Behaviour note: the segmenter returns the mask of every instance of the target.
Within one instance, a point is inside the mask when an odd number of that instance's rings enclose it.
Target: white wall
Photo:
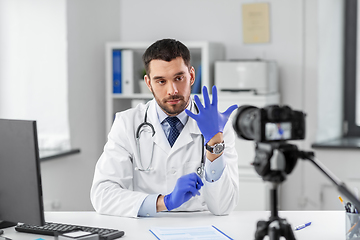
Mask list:
[[[306,43],[307,52],[315,50],[316,54],[310,54],[309,57],[317,57],[313,59],[307,58],[306,63],[312,62],[311,68],[306,68],[306,73],[312,73],[314,66],[317,72],[314,77],[306,78],[306,92],[305,97],[306,109],[310,110],[309,114],[317,117],[310,118],[313,128],[307,130],[311,135],[312,143],[314,140],[322,141],[326,139],[333,139],[342,135],[343,92],[343,50],[344,2],[340,0],[320,0],[313,2],[308,1],[308,9],[313,11],[316,8],[316,13],[312,15],[313,21],[306,25],[308,30],[313,29],[312,34],[317,36],[317,41]],[[307,161],[303,163],[302,187],[303,191],[300,206],[306,209],[343,209],[338,199],[339,192],[335,190],[331,182],[310,162]],[[349,174],[346,170],[348,163],[357,164],[352,160],[357,158],[357,150],[341,150],[329,149],[331,150],[316,149],[315,153],[318,161],[324,163],[327,168],[333,172],[343,181],[349,182]],[[317,85],[316,91],[313,90],[314,81]],[[293,188],[289,185],[288,192]],[[314,29],[314,21],[317,25]]]
[[[13,1],[9,0],[1,0],[0,5],[0,113],[0,118],[36,120],[37,124],[39,145],[40,149],[62,149],[69,148],[70,140],[68,117],[67,99],[66,30],[65,0],[48,1],[44,0],[34,0],[30,2],[26,0]]]
[[[105,141],[105,52],[105,42],[119,40],[119,0],[113,0],[103,1],[99,0],[68,0],[66,10],[67,15],[68,65],[68,93],[71,140],[72,147],[81,149],[81,153],[44,162],[41,165],[44,200],[46,210],[93,210],[89,197],[89,193],[94,171],[94,166],[102,151]]]
[[[225,45],[227,59],[252,58],[275,59],[280,67],[281,92],[283,100],[295,108],[302,107],[303,91],[302,71],[303,51],[303,1],[299,0],[288,1],[282,0],[267,1],[270,5],[271,42],[264,44],[243,44],[242,37],[242,24],[241,5],[244,3],[259,2],[255,1],[234,0],[230,1],[206,0],[183,0],[181,3],[163,0],[154,0],[152,1],[121,1],[120,15],[121,19],[120,23],[121,41],[153,41],[164,38],[175,38],[182,41],[202,40],[220,42]],[[287,91],[292,88],[297,90]]]

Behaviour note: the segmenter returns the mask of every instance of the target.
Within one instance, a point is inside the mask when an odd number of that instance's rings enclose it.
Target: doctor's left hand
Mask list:
[[[221,113],[218,110],[218,103],[217,90],[216,86],[212,86],[212,95],[213,97],[211,105],[206,85],[203,89],[204,107],[196,94],[194,97],[195,102],[199,110],[199,114],[195,114],[190,111],[186,109],[185,111],[187,115],[191,117],[196,121],[199,128],[205,139],[204,144],[208,143],[213,136],[215,136],[219,132],[223,132],[224,127],[227,122],[229,117],[234,110],[237,109],[237,105],[233,105],[228,108],[225,112]]]
[[[192,197],[198,195],[200,195],[199,191],[203,185],[203,183],[200,177],[195,173],[190,173],[179,178],[173,191],[169,194],[164,197],[164,202],[166,207],[169,211],[176,208],[180,207],[183,203],[187,202]]]

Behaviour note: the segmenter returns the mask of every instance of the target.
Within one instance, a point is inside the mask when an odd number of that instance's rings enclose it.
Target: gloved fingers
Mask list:
[[[199,197],[200,193],[199,191],[194,191],[193,193],[192,191],[192,195],[194,198],[197,194]]]
[[[198,96],[196,94],[194,97],[194,101],[195,101],[197,108],[198,106],[199,112],[199,113],[203,111],[204,108]]]
[[[188,175],[190,180],[201,186],[202,186],[204,185],[201,178],[200,179],[199,175],[194,172],[189,174]]]
[[[200,190],[203,185],[202,186],[199,182],[191,181],[192,182],[188,182],[188,184],[186,188],[188,190],[192,189],[193,190]]]
[[[217,91],[217,89],[215,85],[212,87],[212,104],[213,106],[217,106],[218,102]]]
[[[200,195],[200,192],[197,190],[199,189],[197,189],[193,186],[188,186],[187,191],[185,192],[190,193],[191,193],[192,196]]]
[[[203,86],[203,92],[204,104],[205,108],[209,108],[210,106],[210,101],[208,93],[207,88],[206,86]]]
[[[204,184],[200,184],[199,182],[197,182],[195,187],[196,187],[197,190],[200,190],[203,185]]]
[[[198,115],[193,113],[187,109],[185,109],[185,112],[187,115],[195,120],[196,120],[197,116]]]
[[[199,188],[197,189],[199,189],[204,185],[201,178],[200,178],[198,174],[194,173],[195,177],[196,177],[197,187],[199,186]]]
[[[188,174],[189,178],[188,177],[189,182],[188,180],[188,186],[195,188],[198,190],[200,190],[203,185],[204,185],[200,177],[195,173]]]
[[[228,118],[231,114],[232,112],[238,108],[238,107],[235,103],[235,105],[230,106],[226,111],[222,113],[222,114]]]

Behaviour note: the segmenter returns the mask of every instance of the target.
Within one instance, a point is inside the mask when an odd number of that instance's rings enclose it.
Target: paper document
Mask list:
[[[201,226],[199,227],[178,227],[174,228],[166,227],[161,227],[151,228],[149,232],[153,233],[156,238],[160,240],[195,240],[199,239],[204,240],[220,240],[222,239],[227,240],[232,239],[220,230],[213,226]]]

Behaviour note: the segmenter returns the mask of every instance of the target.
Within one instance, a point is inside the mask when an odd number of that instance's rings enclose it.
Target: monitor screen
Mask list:
[[[36,225],[44,225],[44,217],[42,192],[37,134],[36,121],[0,119],[0,161],[1,165],[0,170],[0,221],[3,221],[0,227],[8,227],[8,222],[17,223],[24,223]]]

